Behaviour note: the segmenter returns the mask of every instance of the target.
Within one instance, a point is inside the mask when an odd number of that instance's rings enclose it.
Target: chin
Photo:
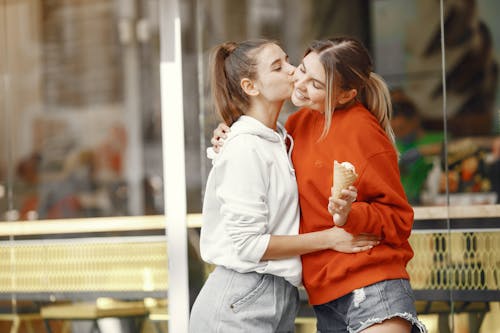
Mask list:
[[[294,106],[299,107],[304,107],[305,105],[305,103],[301,100],[297,98],[292,94],[291,98],[291,102],[292,102]]]

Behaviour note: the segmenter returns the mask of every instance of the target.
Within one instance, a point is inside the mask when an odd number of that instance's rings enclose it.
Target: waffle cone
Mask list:
[[[357,178],[357,174],[352,170],[346,168],[340,163],[334,160],[334,166],[333,189],[333,199],[337,199],[341,197],[341,191],[348,188],[350,186],[355,182]]]

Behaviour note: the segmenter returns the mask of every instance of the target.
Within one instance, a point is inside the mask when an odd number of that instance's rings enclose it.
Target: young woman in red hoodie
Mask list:
[[[357,40],[343,37],[329,40],[313,42],[295,73],[295,81],[292,102],[302,108],[288,118],[286,126],[295,143],[292,158],[296,170],[301,210],[301,232],[305,233],[323,229],[332,225],[332,216],[339,211],[338,205],[329,196],[330,184],[324,180],[331,178],[333,161],[347,161],[354,165],[358,175],[355,185],[358,190],[357,202],[353,203],[347,219],[334,220],[335,224],[354,234],[363,232],[378,235],[382,238],[381,244],[369,251],[350,256],[334,251],[325,251],[302,255],[304,284],[318,319],[318,331],[323,332],[345,332],[346,324],[349,332],[425,332],[425,328],[417,319],[412,292],[406,266],[414,254],[408,241],[413,223],[413,211],[407,200],[400,179],[398,164],[398,156],[390,123],[392,110],[389,92],[387,86],[380,76],[374,73],[372,61],[366,48]]]
[[[390,123],[392,110],[388,88],[382,78],[373,72],[373,64],[368,52],[360,42],[352,38],[341,37],[322,41],[316,41],[307,49],[304,59],[295,72],[292,102],[301,109],[289,117],[285,125],[295,142],[292,157],[298,185],[301,214],[300,233],[306,233],[326,229],[335,224],[352,234],[369,233],[382,237],[380,245],[368,251],[352,255],[329,250],[303,255],[303,282],[318,319],[317,328],[320,333],[344,332],[357,333],[381,332],[385,333],[426,332],[426,328],[417,318],[412,291],[406,266],[413,255],[408,239],[413,225],[413,211],[408,202],[401,183],[398,165],[398,156]],[[331,218],[341,211],[337,201],[330,198],[333,164],[334,160],[353,163],[358,175],[355,185],[358,190],[357,201],[353,203],[347,218]],[[213,142],[223,135],[220,127],[215,133]]]

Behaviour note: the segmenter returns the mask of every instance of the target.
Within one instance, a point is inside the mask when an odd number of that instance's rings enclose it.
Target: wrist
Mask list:
[[[335,226],[334,226],[330,228],[322,231],[323,234],[321,238],[321,248],[318,250],[332,250],[336,247],[339,242],[339,238],[342,232],[343,232],[342,229]]]
[[[333,231],[337,228],[333,227],[332,228],[320,231],[319,232],[319,238],[317,243],[319,247],[315,250],[320,250],[318,251],[330,249],[332,248],[332,244],[336,242],[335,231]]]

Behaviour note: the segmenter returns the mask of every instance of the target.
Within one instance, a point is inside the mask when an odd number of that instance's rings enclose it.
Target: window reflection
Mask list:
[[[488,14],[499,6],[493,1],[468,1],[444,2],[444,30],[445,58],[442,60],[440,25],[440,2],[422,1],[402,1],[386,0],[373,2],[375,60],[383,75],[388,78],[394,91],[395,115],[393,122],[398,135],[398,144],[402,154],[400,166],[404,185],[410,201],[415,205],[446,205],[449,197],[451,205],[465,205],[494,204],[499,202],[497,172],[498,157],[493,148],[495,139],[499,135],[498,120],[498,62],[499,46],[494,43],[499,27],[497,21]],[[443,89],[442,61],[445,65],[446,92]],[[443,116],[443,103],[446,96],[446,125]],[[399,15],[393,15],[396,9]]]
[[[1,159],[2,185],[13,194],[6,209],[2,211],[2,220],[25,220],[156,214],[163,212],[162,175],[159,94],[159,53],[157,1],[140,2],[132,5],[109,0],[77,1],[53,1],[13,1],[6,4],[2,18],[6,36],[2,66],[9,83],[3,92],[8,100],[2,109],[9,126],[0,138],[3,149]],[[23,29],[15,22],[26,22]]]
[[[158,0],[138,1],[89,0],[85,1],[41,0],[14,0],[0,3],[0,174],[0,221],[157,214],[164,213],[159,81],[159,55]],[[383,75],[391,87],[395,104],[396,113],[393,126],[398,127],[402,176],[408,197],[415,206],[446,206],[447,200],[459,207],[500,203],[500,90],[498,86],[498,66],[500,51],[500,22],[497,17],[500,5],[497,0],[445,1],[446,91],[443,95],[439,0],[361,0],[353,1],[309,0],[181,0],[183,35],[183,71],[188,210],[192,213],[200,213],[206,177],[211,166],[204,153],[218,120],[210,108],[206,71],[210,47],[224,40],[239,40],[261,36],[278,40],[297,65],[307,44],[313,39],[342,34],[355,35],[368,46],[374,58],[377,72]],[[498,211],[490,207],[480,212],[491,215],[486,219],[461,219],[455,224],[468,226],[468,232],[417,234],[412,243],[417,248],[412,278],[417,286],[426,286],[434,280],[445,294],[448,290],[443,277],[479,275],[479,287],[498,292],[494,267],[498,248],[497,233],[489,230],[497,227]],[[197,229],[189,231],[191,297],[197,293],[208,271],[199,258]],[[428,216],[417,222],[447,231],[442,217],[430,221]],[[498,303],[487,304],[476,313],[498,314]],[[499,325],[489,323],[487,314],[482,332]],[[295,109],[286,104],[282,122]],[[443,118],[443,96],[447,98],[447,119]],[[485,224],[491,228],[477,232],[469,232]],[[446,323],[452,308],[443,309]],[[176,156],[166,156],[174,164]]]
[[[494,0],[444,1],[444,69],[442,64],[440,1],[424,0],[324,1],[243,1],[238,3],[213,1],[184,1],[198,10],[196,18],[197,27],[185,27],[187,41],[194,35],[197,39],[197,63],[201,66],[198,91],[201,124],[200,151],[202,169],[200,183],[201,198],[205,180],[211,165],[203,156],[218,120],[211,109],[206,76],[208,51],[220,41],[239,40],[262,36],[278,40],[289,55],[292,63],[297,64],[308,41],[338,34],[347,34],[357,36],[369,47],[375,62],[375,69],[390,84],[395,110],[393,125],[398,135],[398,144],[401,154],[400,171],[408,198],[416,208],[415,234],[410,238],[416,254],[409,267],[413,286],[418,290],[417,307],[421,314],[427,313],[430,332],[460,331],[468,325],[476,333],[483,324],[483,333],[497,324],[491,319],[497,312],[489,311],[499,304],[483,301],[498,290],[495,280],[487,277],[488,261],[480,254],[490,252],[490,240],[497,237],[496,233],[476,228],[498,218],[498,209],[493,206],[481,211],[481,206],[499,202],[499,177],[500,93],[497,70],[500,50],[500,26],[494,14],[500,5]],[[450,220],[446,208],[448,201],[459,209]],[[289,104],[281,114],[282,122],[294,110]],[[454,324],[449,325],[449,314],[462,312]],[[476,301],[472,310],[463,300],[465,295]],[[461,218],[461,208],[465,212],[482,218]],[[431,297],[440,298],[443,302],[427,302]],[[477,278],[479,282],[473,286],[466,281]],[[463,256],[463,248],[475,255]],[[470,228],[476,232],[461,232],[464,227]],[[476,318],[488,313],[484,322]],[[494,283],[484,288],[486,280]],[[446,96],[446,112],[442,107]],[[452,292],[455,303],[450,303]],[[443,85],[443,68],[446,86]],[[194,132],[197,125],[190,125]]]

